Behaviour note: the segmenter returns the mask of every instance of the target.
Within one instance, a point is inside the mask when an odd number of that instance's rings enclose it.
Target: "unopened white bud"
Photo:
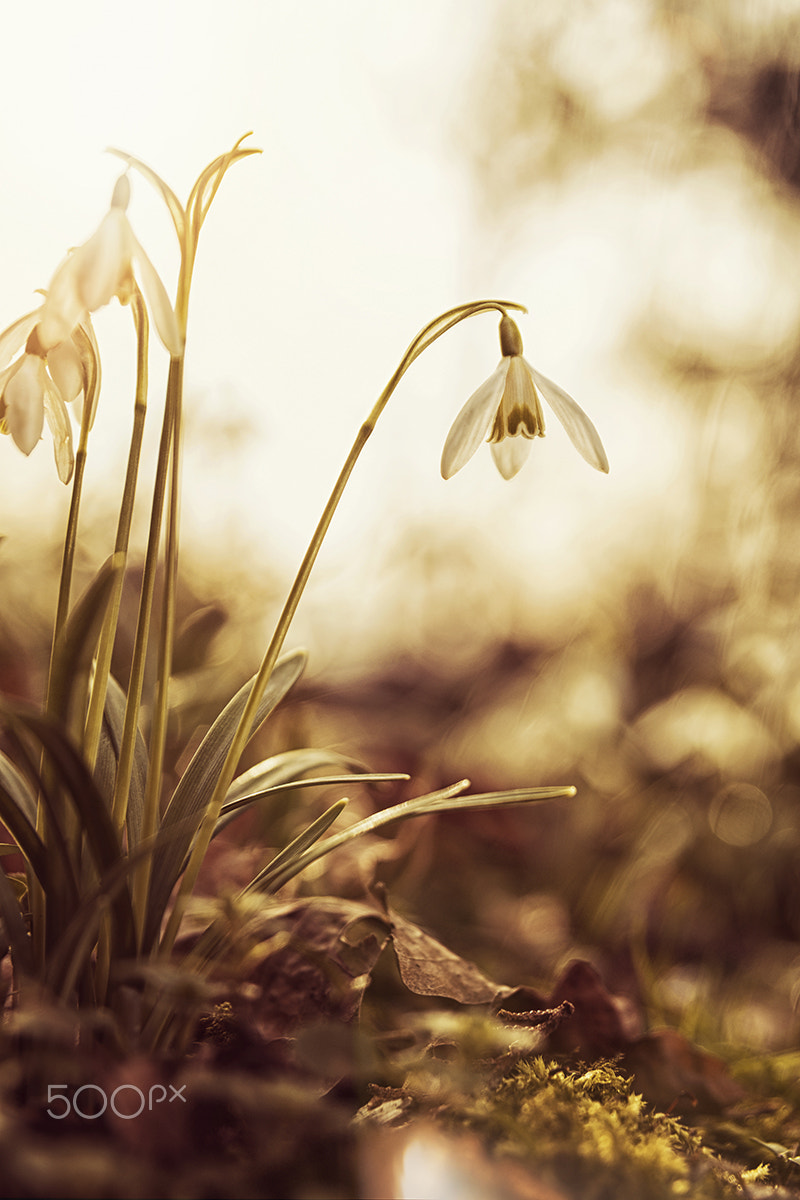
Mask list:
[[[116,182],[112,196],[111,203],[111,208],[121,209],[123,212],[127,210],[131,195],[130,182],[126,172]]]

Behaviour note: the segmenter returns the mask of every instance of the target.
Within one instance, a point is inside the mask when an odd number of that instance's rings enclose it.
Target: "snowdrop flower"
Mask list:
[[[73,251],[57,269],[49,287],[41,318],[40,339],[45,349],[67,340],[85,312],[93,312],[107,304],[115,296],[124,304],[129,301],[136,285],[132,266],[135,262],[139,282],[160,338],[172,356],[182,354],[183,341],[174,312],[163,283],[131,228],[126,211],[130,196],[130,185],[127,175],[122,175],[115,186],[109,210],[98,228],[88,241]]]
[[[608,472],[609,464],[600,438],[592,422],[576,402],[559,386],[535,370],[522,355],[523,346],[519,329],[510,317],[504,313],[499,326],[502,360],[494,374],[472,395],[455,420],[446,440],[441,461],[442,478],[449,479],[467,463],[484,439],[489,441],[496,466],[505,479],[511,479],[520,470],[530,451],[530,439],[545,436],[545,421],[540,397],[544,398],[563,426],[574,446],[590,465],[603,472]]]
[[[93,407],[99,385],[99,358],[93,332],[87,318],[80,322],[67,340],[44,351],[40,336],[40,308],[15,322],[0,335],[0,366],[9,361],[24,345],[24,353],[0,372],[0,432],[9,434],[22,452],[29,455],[41,439],[45,419],[53,437],[57,471],[62,482],[69,483],[74,465],[71,424],[66,404],[78,398],[82,391]]]

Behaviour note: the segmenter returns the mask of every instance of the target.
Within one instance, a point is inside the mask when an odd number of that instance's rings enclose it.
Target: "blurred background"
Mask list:
[[[644,999],[652,1019],[679,1023],[692,1034],[774,1047],[793,1043],[800,1023],[800,649],[795,631],[800,555],[800,498],[795,390],[800,369],[800,4],[793,0],[562,0],[408,0],[401,6],[325,1],[142,2],[133,10],[83,0],[7,14],[0,131],[4,160],[0,326],[32,307],[67,247],[86,240],[104,213],[119,168],[103,148],[113,144],[144,158],[184,197],[201,168],[249,128],[265,154],[230,171],[203,231],[192,303],[186,368],[185,617],[194,616],[176,684],[176,747],[207,720],[200,697],[229,693],[252,669],[355,431],[416,332],[443,309],[490,295],[527,305],[521,324],[527,358],[574,395],[599,427],[612,468],[605,478],[581,461],[554,418],[517,479],[504,483],[485,449],[447,485],[438,477],[441,446],[457,411],[500,358],[493,317],[464,323],[434,347],[403,381],[352,478],[290,640],[312,650],[308,678],[264,744],[331,744],[380,768],[412,771],[415,793],[468,774],[477,788],[575,783],[579,797],[528,812],[434,821],[372,848],[367,861],[405,909],[505,982],[546,982],[576,953],[597,962],[612,985]],[[44,671],[67,502],[46,439],[27,460],[4,438],[0,456],[0,668],[5,690],[36,697]],[[129,315],[115,304],[96,318],[105,379],[88,465],[81,570],[88,575],[111,548],[132,407],[133,333]],[[134,177],[130,220],[172,292],[178,255],[168,216],[144,180]],[[358,891],[366,862],[341,861],[304,886]],[[153,345],[151,403],[156,411],[167,366]],[[159,422],[154,410],[143,480],[151,478]]]

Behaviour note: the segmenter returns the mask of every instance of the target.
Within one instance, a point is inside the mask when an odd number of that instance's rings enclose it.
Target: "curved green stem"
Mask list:
[[[75,552],[90,427],[90,416],[89,405],[84,403],[79,440],[75,461],[75,468],[62,559],[58,596],[51,647],[45,710],[50,709],[56,647],[68,619]],[[30,901],[33,920],[33,932],[34,950],[40,962],[44,962],[45,950],[46,897],[38,882],[30,875]],[[48,819],[40,799],[37,817],[37,828],[46,844],[48,840]],[[46,765],[43,760],[42,764],[43,780]]]
[[[149,324],[146,308],[141,293],[137,287],[131,299],[131,307],[137,338],[137,369],[133,427],[115,543],[115,553],[127,557],[143,437],[147,403]],[[101,634],[84,739],[84,755],[90,770],[94,768],[102,727],[105,701],[124,583],[124,571],[120,571],[116,580]],[[125,813],[118,814],[120,828],[124,821]]]
[[[158,551],[166,492],[169,488],[164,592],[159,638],[158,666],[141,837],[149,837],[157,828],[169,709],[169,689],[174,641],[179,551],[179,511],[182,402],[184,354],[171,359],[162,438],[160,446],[131,677],[127,699],[122,743],[114,799],[114,816],[118,822],[124,819],[125,806],[131,779],[153,600]],[[228,168],[233,162],[256,151],[240,149],[241,138],[230,151],[209,165],[196,181],[185,209],[162,180],[138,160],[122,155],[148,177],[162,193],[175,223],[181,254],[174,313],[185,345],[188,321],[189,297],[200,231],[209,207]],[[134,912],[139,937],[143,923],[151,866],[149,858],[144,858],[133,878]]]
[[[179,538],[180,459],[183,369],[184,358],[173,359],[170,369],[168,407],[172,412],[172,432],[169,477],[169,496],[167,512],[166,557],[163,600],[159,636],[157,676],[151,729],[148,768],[141,833],[143,840],[152,837],[157,830],[169,712],[169,692],[174,642],[178,574]],[[134,909],[140,937],[143,926],[152,864],[150,856],[145,856],[134,875]]]
[[[168,715],[168,690],[172,667],[177,595],[179,536],[180,461],[183,358],[176,360],[174,408],[174,424],[169,482],[169,500],[167,512],[166,557],[162,618],[159,633],[159,646],[156,691],[150,742],[150,757],[142,836],[149,838],[156,830],[160,790],[166,739]]]
[[[136,288],[130,302],[136,335],[136,380],[133,425],[115,543],[115,552],[127,560],[147,405],[149,324],[146,307],[141,292]],[[84,755],[89,769],[94,770],[102,729],[107,689],[124,585],[124,569],[117,574],[100,638],[84,738]],[[110,921],[102,919],[99,930],[95,981],[96,995],[101,1002],[106,997],[112,952]],[[119,829],[124,824],[125,810],[117,814]],[[127,803],[127,790],[120,798]]]
[[[168,442],[163,440],[159,454],[159,477],[162,489],[168,481],[167,530],[163,601],[159,634],[158,661],[141,834],[142,838],[151,837],[157,830],[169,712],[169,688],[174,644],[179,552],[180,465],[184,355],[171,360],[168,381],[165,420],[169,419],[170,433]],[[188,303],[197,242],[189,236],[183,245],[176,300],[176,317],[185,343],[188,320]],[[152,863],[148,855],[136,869],[133,879],[133,904],[138,938],[142,936]],[[164,495],[162,490],[160,517],[163,510]],[[130,785],[130,766],[126,763]],[[149,598],[152,605],[152,590]]]
[[[453,326],[470,317],[489,311],[504,313],[507,309],[524,310],[522,305],[511,302],[488,300],[460,306],[447,311],[425,326],[411,343],[357,435],[334,486],[290,590],[236,730],[182,879],[171,915],[161,943],[162,953],[170,953],[187,903],[195,882],[237,765],[251,734],[257,710],[331,522],[357,461],[379,418],[403,376],[420,354]]]
[[[131,779],[143,686],[155,588],[159,548],[174,426],[174,388],[171,384],[178,360],[172,358],[153,493],[150,523],[145,559],[131,671],[112,811],[115,820],[119,826],[124,816]]]
[[[57,604],[52,641],[50,669],[52,673],[53,656],[57,642],[64,628],[69,614],[70,598],[81,501],[88,446],[89,424],[85,418],[81,424],[78,447],[76,451],[74,476],[65,536]]]

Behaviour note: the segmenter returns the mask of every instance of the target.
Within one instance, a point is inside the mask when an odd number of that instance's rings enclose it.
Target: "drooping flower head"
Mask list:
[[[172,356],[182,353],[183,342],[174,312],[163,284],[146,253],[133,232],[126,212],[130,197],[130,181],[125,173],[117,180],[108,212],[95,232],[84,244],[72,251],[55,271],[42,312],[40,338],[45,350],[68,338],[85,312],[93,312],[107,304],[116,296],[122,304],[128,303],[136,286],[134,267],[159,336]]]
[[[534,369],[522,355],[523,345],[519,328],[508,315],[503,314],[499,328],[502,358],[498,368],[470,398],[456,418],[446,440],[441,461],[441,475],[448,480],[470,460],[483,440],[489,441],[495,463],[504,478],[511,479],[521,468],[529,453],[532,439],[545,436],[545,423],[541,397],[545,399],[563,426],[573,444],[586,461],[598,470],[608,473],[609,465],[602,443],[595,427],[584,411],[563,389]]]
[[[66,405],[84,394],[85,418],[91,426],[100,382],[100,363],[97,345],[88,315],[84,314],[66,340],[45,351],[40,335],[41,307],[17,320],[0,335],[0,366],[14,359],[0,371],[0,432],[9,434],[22,452],[29,455],[40,440],[46,419],[53,437],[56,466],[61,482],[68,483],[72,475],[74,463],[71,424]],[[18,357],[14,357],[23,346],[25,351]]]

